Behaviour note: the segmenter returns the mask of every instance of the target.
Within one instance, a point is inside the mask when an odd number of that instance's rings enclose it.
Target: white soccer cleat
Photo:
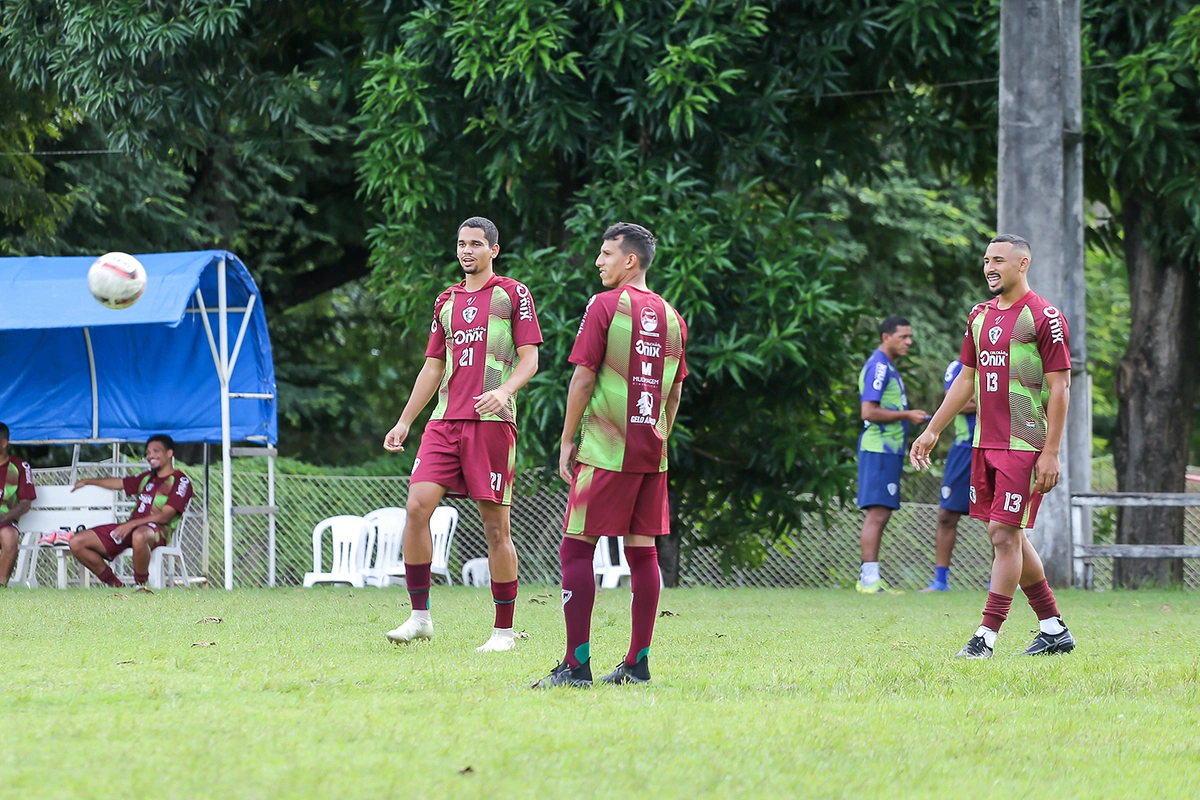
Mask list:
[[[421,619],[411,616],[406,622],[386,634],[387,639],[395,643],[405,643],[420,639],[432,639],[434,632],[434,627],[431,619]]]
[[[515,645],[515,639],[511,629],[504,630],[498,629],[494,629],[492,634],[488,641],[476,648],[476,652],[502,652],[514,649]]]

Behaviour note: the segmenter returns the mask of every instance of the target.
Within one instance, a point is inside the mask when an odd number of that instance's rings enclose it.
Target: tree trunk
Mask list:
[[[1123,198],[1124,241],[1131,300],[1131,325],[1129,345],[1116,375],[1119,409],[1114,449],[1118,488],[1121,492],[1183,492],[1196,390],[1196,363],[1200,338],[1197,324],[1198,278],[1195,266],[1158,253],[1147,239],[1146,217],[1151,210],[1135,198]],[[1124,508],[1119,510],[1117,538],[1119,544],[1183,544],[1184,508]],[[1182,582],[1182,559],[1115,559],[1114,585],[1130,588]]]
[[[668,489],[671,534],[659,537],[657,541],[658,559],[665,586],[670,587],[678,587],[680,576],[680,548],[682,532],[682,524],[678,515],[679,504],[678,491],[672,481]]]

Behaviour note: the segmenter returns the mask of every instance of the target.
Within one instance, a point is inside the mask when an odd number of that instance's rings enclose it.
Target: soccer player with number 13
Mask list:
[[[1060,474],[1059,450],[1069,402],[1070,362],[1068,326],[1060,311],[1030,289],[1027,274],[1032,255],[1028,241],[1006,233],[991,240],[984,256],[984,276],[994,299],[971,309],[960,357],[962,368],[928,427],[911,446],[910,459],[916,469],[928,468],[938,436],[974,396],[977,408],[971,466],[970,517],[986,522],[994,551],[990,588],[980,627],[957,655],[966,658],[991,658],[998,631],[1007,616],[1018,584],[1038,617],[1040,632],[1025,653],[1031,655],[1070,652],[1076,641],[1064,625],[1038,555],[1024,531],[1033,527],[1041,496],[1056,487]]]

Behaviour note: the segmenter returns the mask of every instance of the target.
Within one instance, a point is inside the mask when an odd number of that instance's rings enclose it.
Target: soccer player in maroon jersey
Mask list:
[[[105,561],[112,561],[123,551],[131,548],[135,583],[144,584],[148,581],[151,552],[154,548],[166,545],[194,492],[190,479],[173,466],[174,440],[165,434],[156,434],[147,440],[144,457],[151,468],[135,476],[81,479],[75,483],[74,490],[91,485],[113,490],[123,490],[127,495],[138,499],[138,505],[125,523],[104,525],[75,534],[70,541],[70,548],[74,556],[105,584],[115,587],[124,585]]]
[[[479,652],[509,651],[515,646],[511,620],[518,591],[517,556],[510,534],[510,509],[515,462],[516,424],[515,394],[538,370],[538,345],[543,342],[533,300],[526,285],[494,273],[493,263],[499,252],[498,230],[490,220],[472,216],[458,227],[457,255],[466,279],[443,292],[436,300],[425,362],[398,422],[385,437],[384,448],[400,452],[414,419],[436,394],[439,400],[423,433],[410,481],[404,544],[405,577],[412,610],[409,620],[386,634],[395,644],[431,638],[434,632],[429,603],[432,539],[429,525],[432,514],[445,495],[476,499],[484,527],[495,608],[494,632]]]
[[[671,305],[647,288],[645,276],[655,254],[656,240],[643,226],[619,222],[604,233],[601,251],[595,262],[606,290],[590,299],[569,359],[576,367],[570,383],[560,449],[560,476],[571,485],[560,555],[562,574],[562,599],[567,635],[566,655],[561,663],[532,687],[590,686],[590,624],[595,595],[593,556],[600,537],[623,537],[631,574],[631,643],[624,660],[602,681],[613,684],[649,682],[648,658],[661,585],[654,537],[669,533],[667,482],[667,441],[678,409],[686,367],[684,354],[687,332],[683,319]],[[583,425],[578,448],[573,438]]]
[[[927,428],[913,443],[909,458],[916,469],[927,468],[939,434],[974,397],[977,409],[971,464],[970,516],[986,522],[994,551],[990,588],[980,627],[957,655],[966,658],[989,658],[993,654],[997,633],[1007,616],[1018,584],[1039,620],[1039,633],[1025,653],[1031,655],[1070,652],[1076,641],[1061,619],[1040,558],[1023,530],[1033,527],[1041,496],[1056,487],[1060,474],[1059,451],[1069,403],[1070,363],[1068,324],[1059,310],[1030,290],[1026,274],[1032,257],[1029,243],[1019,236],[1004,234],[991,239],[984,258],[984,276],[995,299],[972,308],[959,360],[963,367]]]
[[[37,499],[31,469],[28,462],[10,455],[8,451],[10,432],[7,425],[0,423],[0,588],[7,586],[18,554],[20,533],[16,521],[30,509],[32,500]]]

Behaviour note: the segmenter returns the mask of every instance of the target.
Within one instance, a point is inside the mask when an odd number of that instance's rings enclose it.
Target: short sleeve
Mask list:
[[[191,480],[185,475],[180,474],[178,479],[169,496],[166,505],[176,510],[177,514],[183,514],[186,509],[189,502],[193,495],[193,489]]]
[[[29,500],[31,501],[36,499],[36,489],[34,483],[31,466],[27,461],[21,460],[18,463],[18,473],[17,500]]]
[[[151,473],[148,471],[123,478],[123,489],[126,495],[132,497],[137,496],[140,491],[142,479]]]
[[[517,348],[528,345],[540,345],[543,340],[532,295],[524,284],[513,282],[514,306],[512,325],[512,335],[514,344]]]
[[[442,308],[450,294],[445,293],[436,300],[432,319],[429,338],[425,354],[426,358],[433,358],[446,361],[446,333],[443,329],[440,318]]]
[[[958,360],[960,364],[960,369],[963,367],[968,367],[973,369],[977,368],[977,356],[974,339],[971,334],[971,329],[973,321],[977,313],[982,313],[978,309],[969,316],[963,342]]]
[[[681,315],[676,311],[676,316],[679,322],[681,335],[680,344],[681,347],[679,367],[675,379],[675,384],[679,383],[688,376],[688,372],[686,362],[686,345],[688,332],[686,324]]]
[[[1069,331],[1066,319],[1056,307],[1048,305],[1034,313],[1040,318],[1036,320],[1037,343],[1044,373],[1051,373],[1070,369]]]
[[[603,300],[600,294],[591,298],[586,309],[574,344],[569,359],[570,363],[588,368],[594,372],[598,372],[604,361],[606,353],[608,331],[612,321],[613,309],[611,305]]]
[[[948,392],[956,378],[961,372],[963,366],[961,362],[956,360],[951,362],[948,366],[944,375],[944,391]]]
[[[889,378],[889,371],[887,362],[873,355],[865,366],[860,397],[860,402],[881,402],[883,393]]]

